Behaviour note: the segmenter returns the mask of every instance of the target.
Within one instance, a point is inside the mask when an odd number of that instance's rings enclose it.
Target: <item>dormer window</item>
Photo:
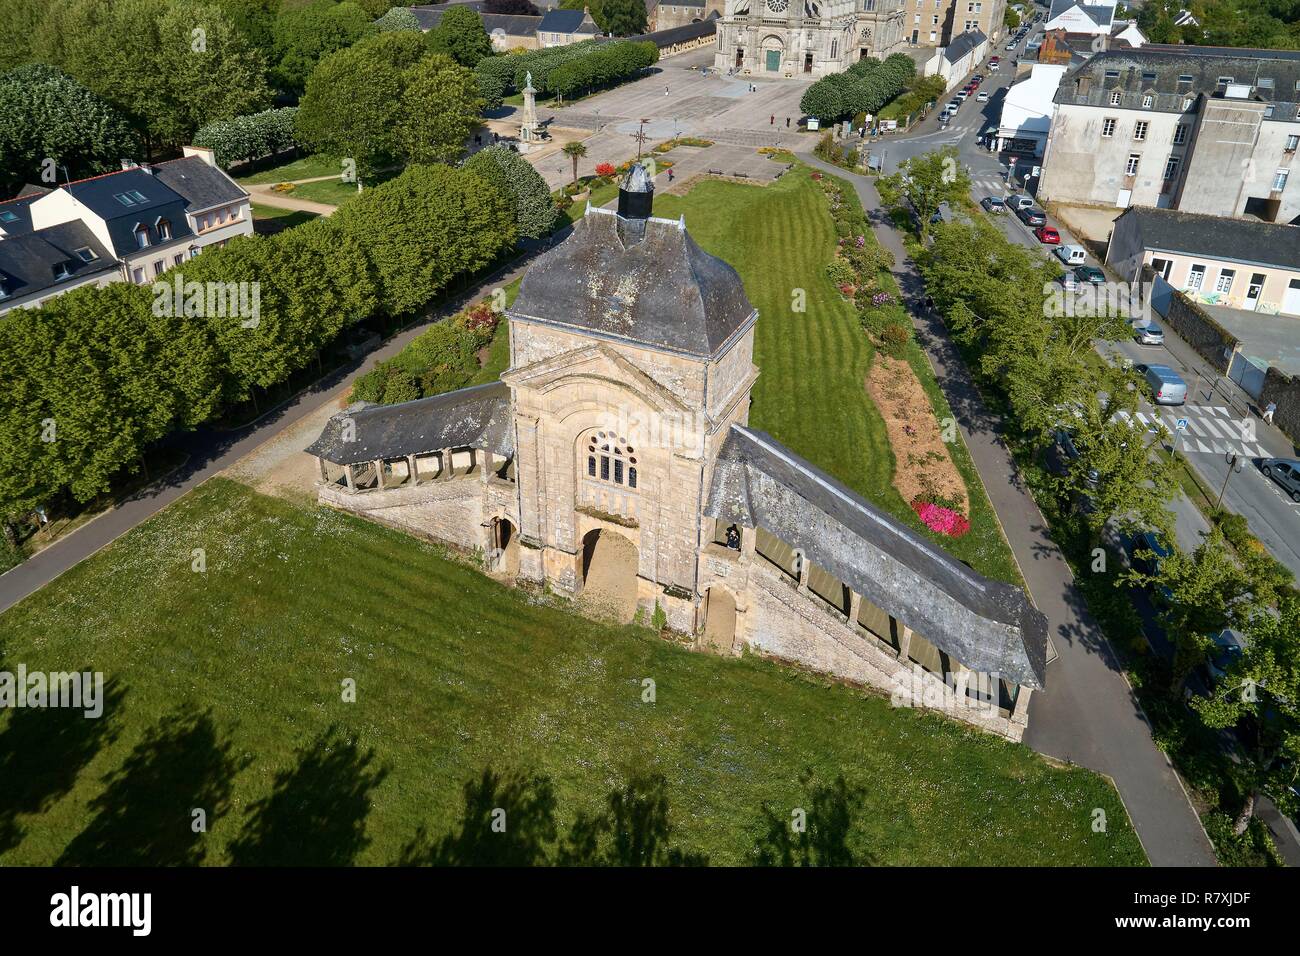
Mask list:
[[[99,256],[90,247],[81,247],[74,250],[75,254],[84,262],[89,263],[95,261]]]
[[[159,241],[169,241],[172,237],[170,224],[166,219],[159,218],[156,223],[155,227],[158,233]]]
[[[1110,100],[1110,104],[1114,106],[1120,105],[1122,100],[1122,95],[1119,91],[1111,92]]]
[[[145,248],[149,247],[150,243],[149,235],[147,226],[140,224],[135,229],[135,236],[138,248]]]
[[[1145,94],[1142,98],[1141,104],[1143,109],[1148,109],[1152,107],[1154,102],[1154,97],[1150,94]]]
[[[60,262],[53,267],[55,281],[62,281],[71,278],[71,271],[67,262]]]
[[[0,278],[0,300],[8,298],[10,294],[4,280]]]

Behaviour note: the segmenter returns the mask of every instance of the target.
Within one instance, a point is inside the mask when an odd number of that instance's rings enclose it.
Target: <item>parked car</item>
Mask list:
[[[1060,244],[1060,235],[1056,229],[1045,225],[1040,225],[1034,232],[1035,237],[1043,244],[1054,245]]]
[[[1080,287],[1080,283],[1074,271],[1066,271],[1059,276],[1058,280],[1066,291],[1075,291]]]
[[[1295,502],[1300,502],[1300,460],[1292,459],[1269,458],[1261,460],[1259,464],[1261,473],[1276,482]]]
[[[1160,575],[1160,561],[1171,556],[1173,552],[1159,532],[1149,529],[1139,533],[1131,540],[1129,553],[1132,565],[1135,569],[1151,576]]]
[[[1136,364],[1134,368],[1145,380],[1153,395],[1155,403],[1159,405],[1184,405],[1186,398],[1187,388],[1185,382],[1173,369],[1166,365]]]
[[[1101,284],[1105,282],[1106,278],[1104,272],[1100,269],[1094,266],[1082,265],[1075,269],[1075,273],[1081,281],[1093,284]]]
[[[991,60],[990,59],[989,68],[991,72],[999,72],[999,61],[995,58]]]
[[[1154,322],[1149,322],[1134,327],[1134,338],[1140,345],[1162,345],[1164,341],[1164,334],[1162,328]]]
[[[988,102],[989,98],[989,94],[985,91],[979,91],[976,96],[976,101],[983,103]]]
[[[1017,212],[1023,208],[1032,207],[1034,203],[1033,198],[1027,195],[1020,194],[1008,197],[1006,201],[1008,206]]]
[[[986,196],[981,202],[981,206],[988,212],[992,214],[1004,214],[1007,209],[1007,205],[1001,198],[993,196]]]
[[[1082,246],[1075,244],[1061,244],[1053,251],[1061,262],[1068,266],[1080,265],[1086,261],[1086,251]]]
[[[1023,207],[1017,210],[1017,214],[1022,221],[1027,225],[1033,227],[1038,227],[1046,224],[1046,216],[1042,211],[1031,207]]]
[[[970,95],[966,89],[961,89],[955,94],[955,98],[963,102]]]
[[[1213,647],[1209,658],[1202,667],[1203,675],[1209,685],[1213,686],[1222,680],[1229,668],[1240,659],[1249,645],[1249,640],[1245,635],[1235,629],[1227,628],[1212,637]]]
[[[972,82],[978,85],[982,83],[985,77],[981,74],[977,73],[972,76]]]

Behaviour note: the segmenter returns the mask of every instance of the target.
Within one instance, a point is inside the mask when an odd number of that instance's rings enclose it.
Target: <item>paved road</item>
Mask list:
[[[318,409],[322,404],[335,401],[349,389],[354,379],[376,362],[392,357],[431,324],[457,312],[461,307],[512,281],[523,272],[527,262],[519,262],[503,273],[482,282],[452,301],[439,306],[427,320],[399,333],[365,357],[338,370],[251,425],[231,434],[202,430],[181,437],[177,443],[191,454],[185,466],[36,554],[21,565],[0,576],[0,612],[3,612],[205,481],[231,465],[277,433]]]
[[[965,440],[1019,564],[1034,603],[1049,619],[1049,631],[1059,656],[1049,667],[1049,689],[1031,699],[1029,729],[1024,742],[1041,752],[1103,772],[1114,780],[1152,864],[1214,866],[1215,855],[1175,770],[1151,739],[1151,728],[1104,635],[1091,618],[1070,571],[1029,492],[1023,484],[1001,436],[1000,421],[986,409],[941,321],[917,307],[924,297],[923,285],[892,226],[882,214],[873,183],[804,155],[805,162],[853,181],[865,209],[871,210],[877,237],[895,254],[897,278],[922,343],[957,418]]]

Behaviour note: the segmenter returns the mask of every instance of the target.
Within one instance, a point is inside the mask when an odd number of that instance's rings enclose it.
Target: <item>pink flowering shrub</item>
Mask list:
[[[912,502],[912,506],[925,525],[932,530],[954,538],[962,536],[970,530],[970,522],[954,510],[918,499]]]

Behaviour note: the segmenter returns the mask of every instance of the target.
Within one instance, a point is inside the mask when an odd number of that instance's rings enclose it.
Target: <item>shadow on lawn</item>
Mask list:
[[[464,785],[464,810],[458,828],[434,841],[423,826],[404,849],[396,865],[475,866],[706,866],[709,856],[674,844],[666,779],[660,775],[637,775],[607,794],[600,813],[579,812],[562,840],[559,836],[554,789],[549,776],[516,772],[502,775],[489,768]],[[797,833],[792,825],[793,814],[784,816],[764,806],[765,833],[753,850],[756,863],[765,866],[835,866],[870,865],[871,858],[855,854],[849,845],[849,835],[865,802],[865,789],[848,785],[841,775],[832,785],[812,786],[811,770],[800,776],[807,796],[806,828]]]
[[[204,832],[198,828],[194,811],[202,809],[208,831],[227,809],[232,780],[244,765],[230,755],[231,746],[219,731],[209,713],[195,714],[178,711],[155,724],[120,767],[105,776],[105,790],[89,804],[96,816],[81,833],[68,844],[56,865],[170,866],[202,864],[206,852]]]
[[[375,750],[361,751],[354,742],[343,738],[337,726],[331,726],[298,754],[296,766],[277,774],[272,794],[250,806],[241,835],[230,846],[231,862],[236,865],[264,865],[333,866],[350,864],[370,842],[365,833],[365,821],[372,807],[370,794],[388,774],[387,768],[374,768]]]
[[[103,691],[103,715],[97,718],[87,718],[83,710],[67,708],[13,708],[0,738],[0,777],[4,792],[0,807],[0,854],[19,846],[25,834],[17,819],[20,814],[40,814],[71,790],[78,776],[102,749],[113,742],[117,735],[117,716],[126,691],[114,682],[106,680]],[[0,664],[0,670],[13,671]]]

